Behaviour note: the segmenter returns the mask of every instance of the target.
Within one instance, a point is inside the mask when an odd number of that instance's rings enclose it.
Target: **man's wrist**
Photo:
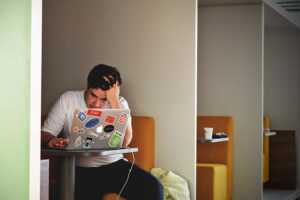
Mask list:
[[[117,101],[110,102],[111,108],[116,109],[121,109],[121,107],[122,109],[121,104],[119,100],[115,100]]]
[[[54,136],[50,136],[47,140],[47,145],[48,145],[50,141],[54,138],[57,138]]]

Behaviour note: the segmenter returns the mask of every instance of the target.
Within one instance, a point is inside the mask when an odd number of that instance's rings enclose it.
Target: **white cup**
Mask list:
[[[209,127],[205,128],[204,129],[204,135],[206,140],[212,140],[213,128],[207,128]]]

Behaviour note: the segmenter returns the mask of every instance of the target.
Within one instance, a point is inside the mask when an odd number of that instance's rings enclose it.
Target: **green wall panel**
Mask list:
[[[31,0],[0,0],[0,67],[1,71],[0,82],[0,139],[0,200],[25,200],[29,198],[29,138],[30,134],[29,130],[30,102],[30,16]]]

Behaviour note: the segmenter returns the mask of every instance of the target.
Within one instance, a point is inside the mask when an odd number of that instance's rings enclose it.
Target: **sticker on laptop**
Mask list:
[[[84,133],[84,129],[79,129],[78,132],[78,134],[83,134]]]
[[[99,135],[90,131],[89,130],[88,135],[90,135],[95,137],[99,137]]]
[[[110,137],[110,134],[108,133],[106,133],[102,135],[97,139],[102,140]]]
[[[114,124],[116,117],[111,115],[107,115],[105,119],[106,124],[107,123]]]
[[[87,128],[91,128],[97,125],[100,121],[100,119],[98,118],[93,118],[91,119],[85,123],[85,127]]]
[[[85,113],[84,112],[80,112],[77,114],[77,118],[82,122],[85,121],[87,117]]]
[[[128,114],[123,112],[121,116],[120,117],[118,122],[121,124],[125,123],[126,120],[128,116]]]
[[[120,132],[116,131],[115,132],[112,136],[108,144],[112,147],[116,147],[120,141],[122,136],[122,134]]]
[[[81,145],[81,136],[78,136],[76,140],[75,139],[75,144],[73,144],[77,147]]]
[[[79,129],[78,127],[74,127],[73,130],[74,133],[78,133]]]
[[[107,132],[112,132],[114,130],[114,126],[112,125],[108,125],[104,127],[104,131]]]
[[[90,148],[90,146],[93,142],[94,143],[92,138],[91,137],[87,137],[84,141],[85,145],[84,143],[83,148]]]
[[[101,124],[98,128],[97,126],[96,132],[98,133],[102,133],[103,131],[103,126]]]
[[[89,109],[87,113],[89,115],[98,116],[96,117],[101,117],[102,113],[101,111]]]

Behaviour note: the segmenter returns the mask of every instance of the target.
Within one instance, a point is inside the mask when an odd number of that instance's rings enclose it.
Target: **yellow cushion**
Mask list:
[[[197,166],[197,181],[196,192],[197,200],[226,200],[227,192],[227,166],[222,164],[199,163],[198,163]]]
[[[197,163],[214,163],[223,164],[227,166],[227,200],[232,199],[232,181],[233,177],[232,173],[233,161],[233,118],[228,116],[197,116],[197,137],[204,138],[204,134],[203,127],[213,127],[213,131],[214,133],[218,132],[222,132],[226,133],[229,138],[229,142],[211,143],[197,143]]]
[[[155,128],[154,123],[154,119],[153,117],[141,116],[132,116],[132,121],[133,137],[131,143],[128,145],[131,147],[138,147],[138,152],[134,153],[135,160],[135,164],[147,171],[150,171],[154,166],[154,134]],[[132,162],[132,155],[130,154],[124,154],[125,158]]]
[[[103,200],[116,200],[118,197],[118,195],[114,193],[107,193],[107,195],[106,193],[102,199]],[[124,198],[120,197],[119,196],[119,200],[126,200]]]

